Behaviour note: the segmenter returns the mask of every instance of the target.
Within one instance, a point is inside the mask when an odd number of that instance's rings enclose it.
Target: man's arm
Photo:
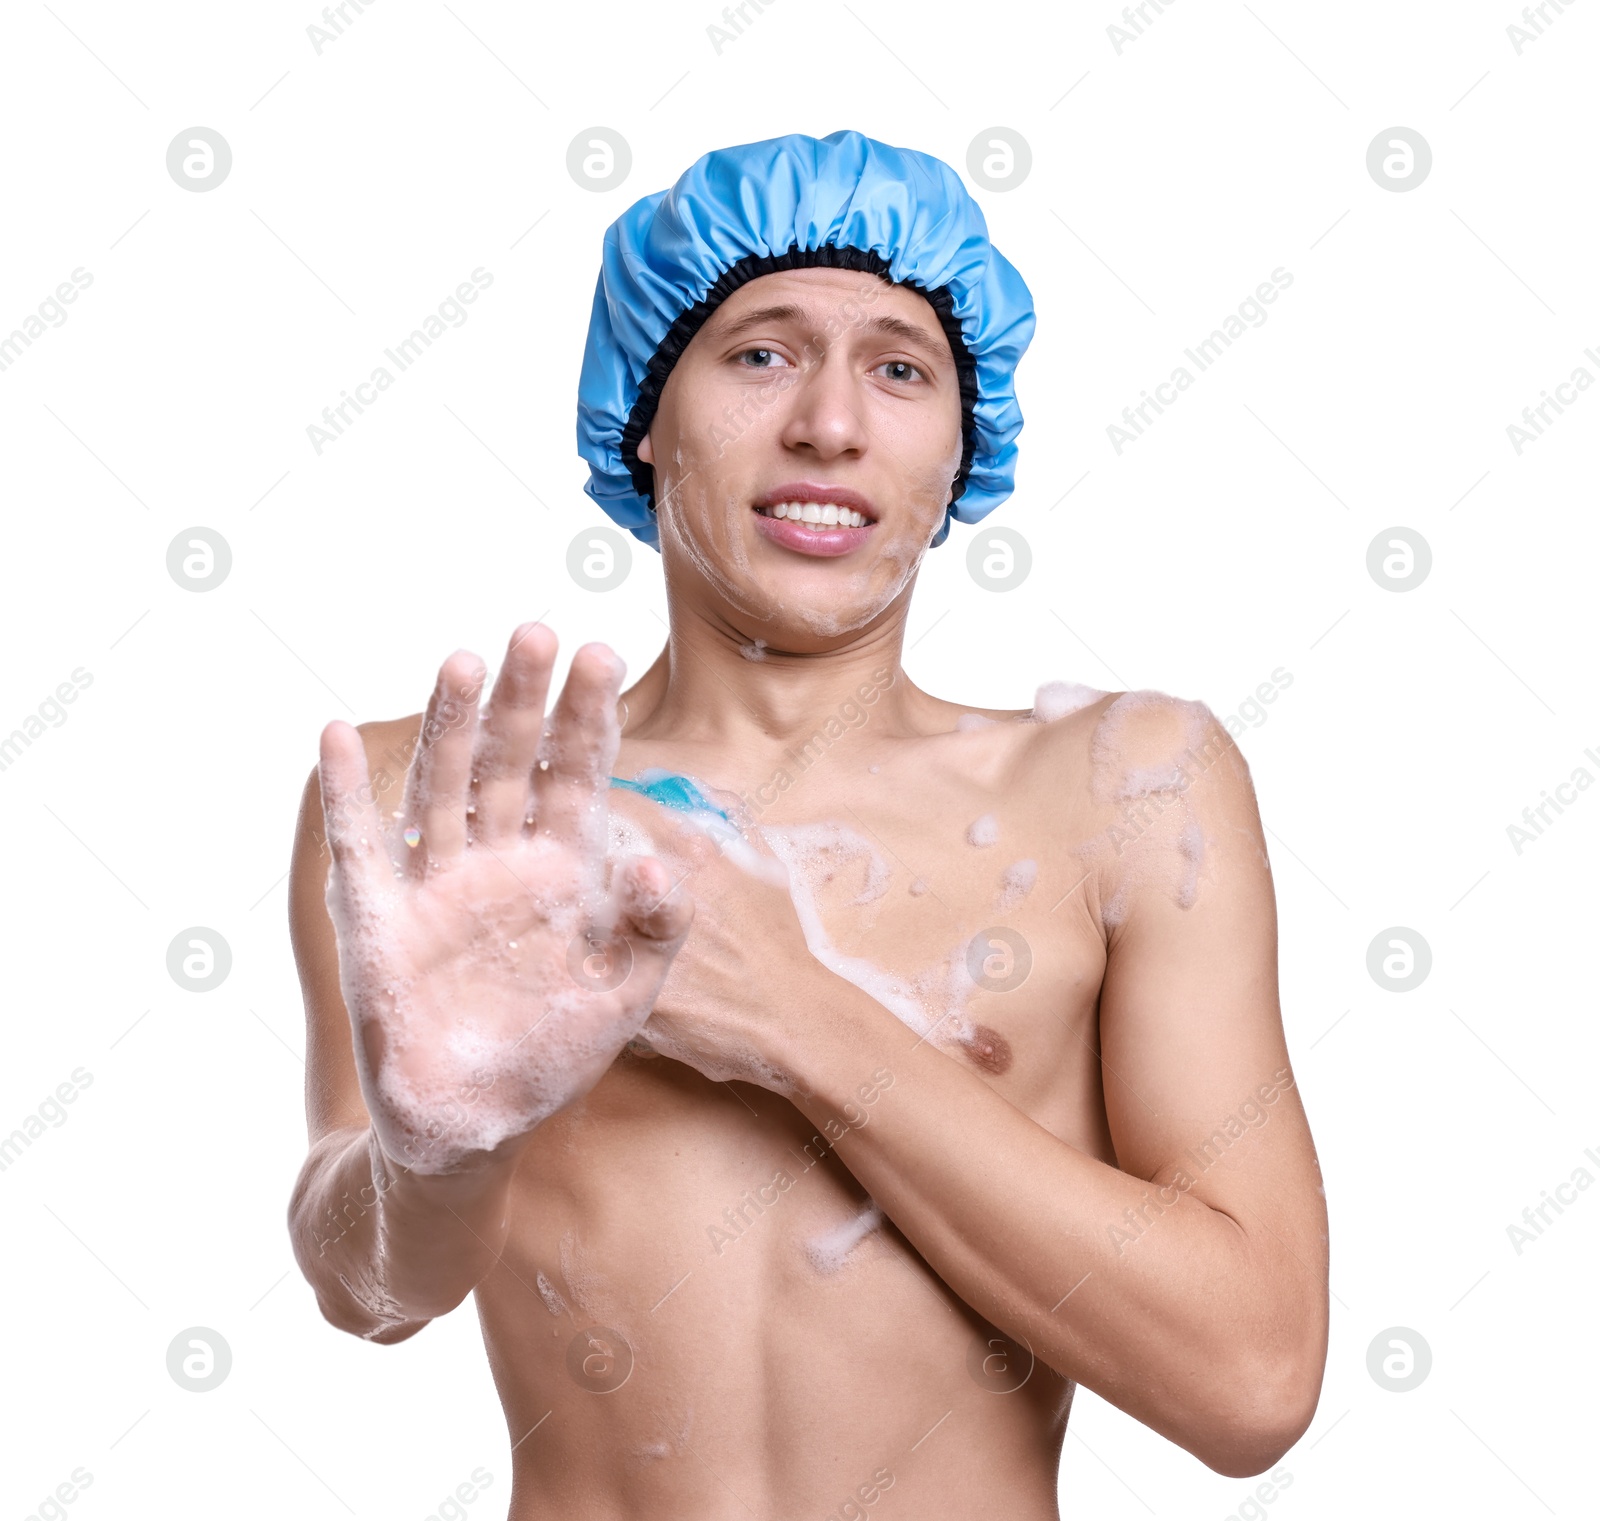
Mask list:
[[[1109,1123],[1120,1167],[1109,1166],[1053,1136],[965,1066],[909,1034],[877,1001],[837,978],[825,1004],[808,987],[805,1017],[783,1022],[778,1058],[811,1094],[792,1099],[820,1127],[847,1108],[878,1066],[893,1072],[860,1128],[833,1127],[841,1160],[952,1289],[1006,1334],[1026,1341],[1040,1358],[1232,1477],[1268,1469],[1309,1426],[1319,1394],[1327,1343],[1326,1214],[1312,1141],[1289,1067],[1276,994],[1276,911],[1249,770],[1214,719],[1206,735],[1216,758],[1187,792],[1189,812],[1175,800],[1135,846],[1112,856],[1099,876],[1100,896],[1115,903],[1101,1003],[1101,1050]],[[1158,762],[1176,728],[1170,710],[1135,719],[1123,738]],[[1189,819],[1204,831],[1202,867],[1191,907],[1178,907],[1187,859],[1178,847]]]
[[[515,1158],[495,1160],[477,1171],[437,1176],[417,1175],[391,1162],[376,1143],[360,1088],[352,1047],[352,1026],[340,988],[337,942],[324,897],[330,865],[318,772],[306,784],[293,850],[290,883],[290,931],[307,1012],[306,1101],[311,1145],[288,1206],[292,1248],[328,1322],[341,1329],[384,1344],[404,1340],[461,1303],[494,1264],[504,1244],[508,1222],[507,1201]],[[380,808],[397,807],[406,764],[387,759],[392,753],[408,758],[422,718],[361,726]]]

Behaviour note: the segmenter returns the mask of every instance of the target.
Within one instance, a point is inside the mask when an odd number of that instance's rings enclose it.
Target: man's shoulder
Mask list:
[[[366,721],[355,725],[365,744],[369,764],[375,779],[380,771],[397,778],[404,777],[419,743],[426,714],[418,712],[404,717]]]
[[[1127,797],[1165,789],[1183,790],[1209,773],[1225,755],[1239,756],[1233,739],[1206,703],[1151,689],[1103,692],[1059,682],[1041,689],[1033,722],[1023,724],[1023,771],[1049,788],[1063,788],[1104,809]]]

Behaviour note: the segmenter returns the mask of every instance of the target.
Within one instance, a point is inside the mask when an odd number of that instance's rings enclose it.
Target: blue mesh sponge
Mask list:
[[[611,776],[610,785],[641,794],[664,806],[686,813],[707,812],[728,820],[726,812],[706,798],[693,781],[687,777],[669,772],[662,768],[645,768],[635,781]]]

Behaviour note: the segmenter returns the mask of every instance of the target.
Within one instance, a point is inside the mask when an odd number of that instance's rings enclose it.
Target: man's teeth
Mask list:
[[[825,526],[862,527],[871,520],[855,510],[830,503],[825,504],[814,502],[790,502],[776,504],[765,510],[769,516]]]

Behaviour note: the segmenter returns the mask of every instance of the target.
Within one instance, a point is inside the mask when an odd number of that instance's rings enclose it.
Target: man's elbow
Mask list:
[[[1249,1478],[1265,1472],[1279,1462],[1308,1429],[1317,1408],[1323,1375],[1324,1353],[1314,1356],[1282,1356],[1250,1362],[1231,1376],[1232,1386],[1222,1394],[1201,1443],[1190,1450],[1213,1471],[1231,1478]]]
[[[387,1345],[408,1339],[429,1323],[429,1317],[409,1318],[400,1313],[400,1307],[376,1283],[365,1284],[365,1292],[322,1256],[327,1244],[306,1219],[310,1172],[309,1166],[296,1183],[287,1213],[292,1252],[306,1282],[311,1287],[322,1319],[333,1328],[361,1339]]]
[[[349,1294],[329,1295],[318,1290],[316,1294],[316,1302],[323,1319],[333,1328],[364,1340],[384,1345],[388,1345],[409,1339],[430,1323],[427,1319],[393,1319],[377,1315],[366,1305],[357,1303]]]

